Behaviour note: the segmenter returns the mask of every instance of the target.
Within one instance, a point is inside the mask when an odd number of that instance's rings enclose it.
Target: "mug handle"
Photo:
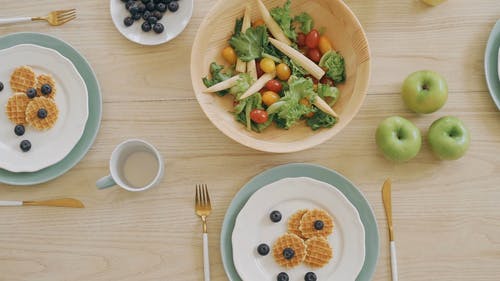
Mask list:
[[[96,187],[99,189],[105,189],[113,186],[117,184],[116,183],[112,177],[111,174],[100,179],[96,182]]]

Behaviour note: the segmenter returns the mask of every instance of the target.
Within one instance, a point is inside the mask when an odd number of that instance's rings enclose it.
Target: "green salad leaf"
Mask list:
[[[233,34],[236,35],[240,33],[241,33],[243,22],[243,17],[239,18],[238,17],[235,21],[235,25],[234,29]]]
[[[334,126],[337,121],[338,120],[334,117],[328,114],[321,111],[322,110],[317,110],[313,116],[306,121],[307,126],[311,127],[313,131],[317,130],[321,128],[330,128]]]
[[[272,124],[273,120],[269,117],[268,121],[262,124],[257,124],[251,121],[250,115],[251,111],[255,109],[263,109],[262,102],[262,98],[260,94],[254,94],[244,99],[239,101],[239,102],[234,108],[234,112],[236,120],[246,125],[248,130],[253,130],[257,132],[260,132]]]
[[[302,13],[294,17],[294,21],[300,23],[300,30],[305,34],[309,33],[313,28],[314,24],[313,18],[307,13],[305,12]]]
[[[209,76],[202,78],[203,83],[206,87],[210,87],[216,84],[226,80],[232,77],[232,72],[224,72],[224,67],[214,62],[213,61],[210,65],[210,70],[209,70],[211,79]],[[223,90],[216,93],[220,96],[223,96],[230,92],[227,90]]]
[[[284,92],[284,96],[277,102],[275,107],[271,108],[267,109],[276,115],[274,119],[278,127],[286,129],[290,128],[294,124],[304,115],[314,111],[313,107],[299,103],[302,98],[305,98],[312,102],[317,94],[314,91],[312,79],[300,77],[292,76],[288,79],[289,89]]]
[[[327,68],[326,74],[336,83],[340,83],[345,81],[345,65],[343,56],[336,52],[331,50],[324,54],[320,61],[319,66]]]
[[[340,93],[337,87],[333,86],[330,86],[326,84],[318,83],[318,87],[317,90],[318,94],[322,99],[327,100],[328,97],[329,99],[329,103],[330,107],[334,105],[338,99]]]
[[[237,80],[237,84],[229,89],[229,93],[238,98],[254,83],[254,79],[248,74],[246,73],[243,73],[239,74],[239,79]]]
[[[288,38],[295,42],[297,39],[297,35],[293,26],[292,25],[292,18],[290,8],[291,4],[291,0],[287,0],[284,5],[283,7],[275,7],[271,9],[270,13],[274,20],[278,23],[285,34]]]
[[[242,32],[235,34],[230,38],[229,43],[233,48],[241,60],[247,62],[261,57],[265,46],[269,44],[268,39],[267,30],[265,26],[258,26],[249,28],[244,32]]]

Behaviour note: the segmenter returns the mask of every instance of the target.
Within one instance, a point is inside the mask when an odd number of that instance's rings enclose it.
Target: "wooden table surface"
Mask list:
[[[219,232],[225,211],[236,192],[253,176],[276,165],[294,162],[316,163],[337,170],[355,183],[364,193],[374,209],[380,232],[380,256],[373,281],[390,280],[388,240],[380,190],[385,177],[393,178],[393,208],[401,280],[412,281],[500,280],[500,114],[489,96],[484,78],[483,57],[489,32],[500,15],[498,0],[453,0],[432,9],[416,0],[346,0],[365,28],[373,56],[372,78],[367,98],[357,117],[335,138],[316,148],[293,154],[277,155],[257,152],[232,141],[216,129],[203,114],[192,91],[189,69],[191,45],[198,27],[214,1],[196,0],[193,18],[184,33],[170,43],[154,47],[143,47],[130,42],[117,32],[110,19],[108,1],[27,0],[23,1],[3,1],[0,17],[36,15],[55,9],[76,7],[79,19],[60,27],[50,27],[42,22],[0,27],[0,35],[25,31],[44,32],[69,42],[89,60],[99,79],[103,95],[103,117],[100,132],[90,152],[76,167],[56,180],[35,187],[13,187],[0,185],[0,200],[19,200],[73,197],[81,199],[86,204],[86,209],[31,208],[2,208],[0,214],[0,281],[40,280],[61,281],[202,280],[202,263],[200,223],[193,210],[194,184],[208,183],[214,203],[214,211],[209,220],[212,280],[227,280],[220,258]],[[374,134],[378,122],[392,114],[411,118],[424,133],[432,121],[443,115],[454,115],[463,119],[472,132],[472,142],[468,155],[457,161],[445,162],[435,159],[426,143],[415,159],[403,165],[386,161],[376,148]],[[159,187],[140,194],[132,194],[116,188],[103,191],[96,190],[94,182],[107,173],[109,155],[117,143],[132,137],[144,138],[157,146],[166,160],[165,178]],[[450,92],[447,104],[439,112],[424,116],[413,115],[403,105],[399,91],[406,74],[421,69],[431,69],[443,74],[448,80]]]

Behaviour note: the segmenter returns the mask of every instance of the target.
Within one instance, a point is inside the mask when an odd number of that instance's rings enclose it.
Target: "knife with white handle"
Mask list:
[[[390,247],[391,257],[391,261],[392,281],[398,281],[397,261],[396,250],[396,246],[394,238],[394,234],[392,218],[392,209],[391,186],[391,181],[388,177],[383,185],[382,192],[382,197],[385,210],[387,218],[389,230]]]

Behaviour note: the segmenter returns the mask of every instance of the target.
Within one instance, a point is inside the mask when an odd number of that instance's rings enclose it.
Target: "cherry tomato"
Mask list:
[[[329,39],[325,36],[321,36],[319,39],[319,44],[318,42],[319,49],[322,55],[331,50],[332,50],[332,45]]]
[[[307,106],[310,106],[310,103],[308,99],[304,98],[303,98],[299,100],[299,104]]]
[[[326,75],[324,76],[320,79],[320,83],[323,84],[325,84],[329,86],[335,86],[335,84],[333,80],[327,76]]]
[[[232,65],[236,63],[237,59],[237,56],[234,50],[231,46],[228,46],[224,48],[221,53],[223,58],[229,63]]]
[[[276,66],[274,61],[272,59],[268,58],[263,58],[260,62],[260,68],[266,73],[271,73],[275,71],[276,70]]]
[[[297,39],[297,43],[299,47],[304,47],[306,44],[306,35],[304,33],[300,32],[299,34],[298,32]]]
[[[258,124],[260,124],[264,123],[268,121],[268,114],[265,110],[255,109],[250,112],[250,116],[251,120]]]
[[[274,79],[271,80],[267,82],[265,87],[269,90],[275,92],[275,93],[279,93],[282,89],[282,85],[278,80]]]
[[[262,26],[266,25],[265,24],[265,21],[264,23],[263,19],[259,19],[255,20],[252,24],[253,27]]]
[[[280,98],[280,97],[276,92],[272,91],[267,91],[262,94],[262,99],[263,103],[267,106],[269,106],[273,104],[279,100]]]
[[[283,81],[284,81],[288,80],[291,74],[291,71],[289,67],[284,63],[280,63],[276,68],[276,74],[279,79]]]
[[[308,49],[307,53],[307,57],[309,58],[316,63],[319,63],[321,59],[321,54],[319,49],[315,48],[311,49]]]
[[[257,73],[257,77],[260,78],[264,73],[261,68],[260,65],[260,61],[256,61],[256,67]]]
[[[308,48],[315,48],[318,46],[319,42],[320,35],[318,31],[316,29],[312,29],[306,36],[306,38],[305,43]]]
[[[317,79],[311,75],[309,75],[309,74],[304,77],[312,79],[313,83],[314,84],[316,84],[314,85],[318,84],[318,79]]]

